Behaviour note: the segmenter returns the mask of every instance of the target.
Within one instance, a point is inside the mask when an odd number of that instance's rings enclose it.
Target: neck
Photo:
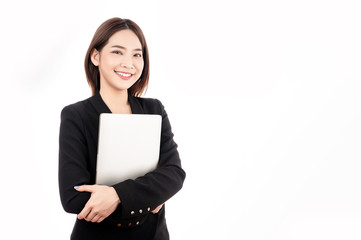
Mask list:
[[[117,91],[113,91],[105,90],[101,88],[99,92],[103,100],[106,104],[108,107],[113,113],[122,112],[130,106],[128,100],[128,94],[127,90]]]

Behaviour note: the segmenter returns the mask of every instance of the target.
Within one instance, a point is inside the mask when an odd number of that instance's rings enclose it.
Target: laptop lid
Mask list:
[[[140,114],[120,114],[100,113],[98,147],[96,180],[96,184],[113,185],[128,179],[134,179],[156,169],[158,163],[160,147],[161,125],[162,118],[160,115]]]

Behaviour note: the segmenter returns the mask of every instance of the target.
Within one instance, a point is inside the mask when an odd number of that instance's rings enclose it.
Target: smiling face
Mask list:
[[[144,65],[142,46],[138,38],[133,31],[126,29],[128,30],[122,30],[117,32],[110,37],[107,44],[102,48],[100,52],[94,49],[91,54],[91,60],[96,67],[98,65],[100,77],[100,90],[103,92],[122,92],[128,89],[138,80],[142,73]]]

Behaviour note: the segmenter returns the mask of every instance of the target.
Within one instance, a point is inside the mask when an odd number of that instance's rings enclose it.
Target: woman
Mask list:
[[[70,239],[169,239],[165,218],[164,203],[182,188],[185,177],[185,173],[182,168],[176,144],[173,140],[173,135],[167,115],[161,102],[155,99],[139,98],[148,84],[149,74],[149,64],[147,44],[140,28],[131,20],[116,18],[112,18],[103,23],[97,30],[88,49],[85,60],[85,69],[88,82],[92,90],[92,97],[65,107],[61,113],[61,119],[59,143],[59,185],[61,201],[66,212],[77,214],[77,219]],[[95,177],[98,137],[99,113],[142,114],[158,114],[162,116],[161,143],[159,161],[157,169],[145,175],[134,180],[128,180],[109,186],[95,185]]]

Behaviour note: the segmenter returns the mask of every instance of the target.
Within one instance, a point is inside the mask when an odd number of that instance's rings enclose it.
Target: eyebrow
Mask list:
[[[118,45],[114,45],[110,48],[120,48],[126,50],[126,48],[122,46]],[[132,50],[134,51],[142,51],[142,49],[138,48],[134,49]]]

